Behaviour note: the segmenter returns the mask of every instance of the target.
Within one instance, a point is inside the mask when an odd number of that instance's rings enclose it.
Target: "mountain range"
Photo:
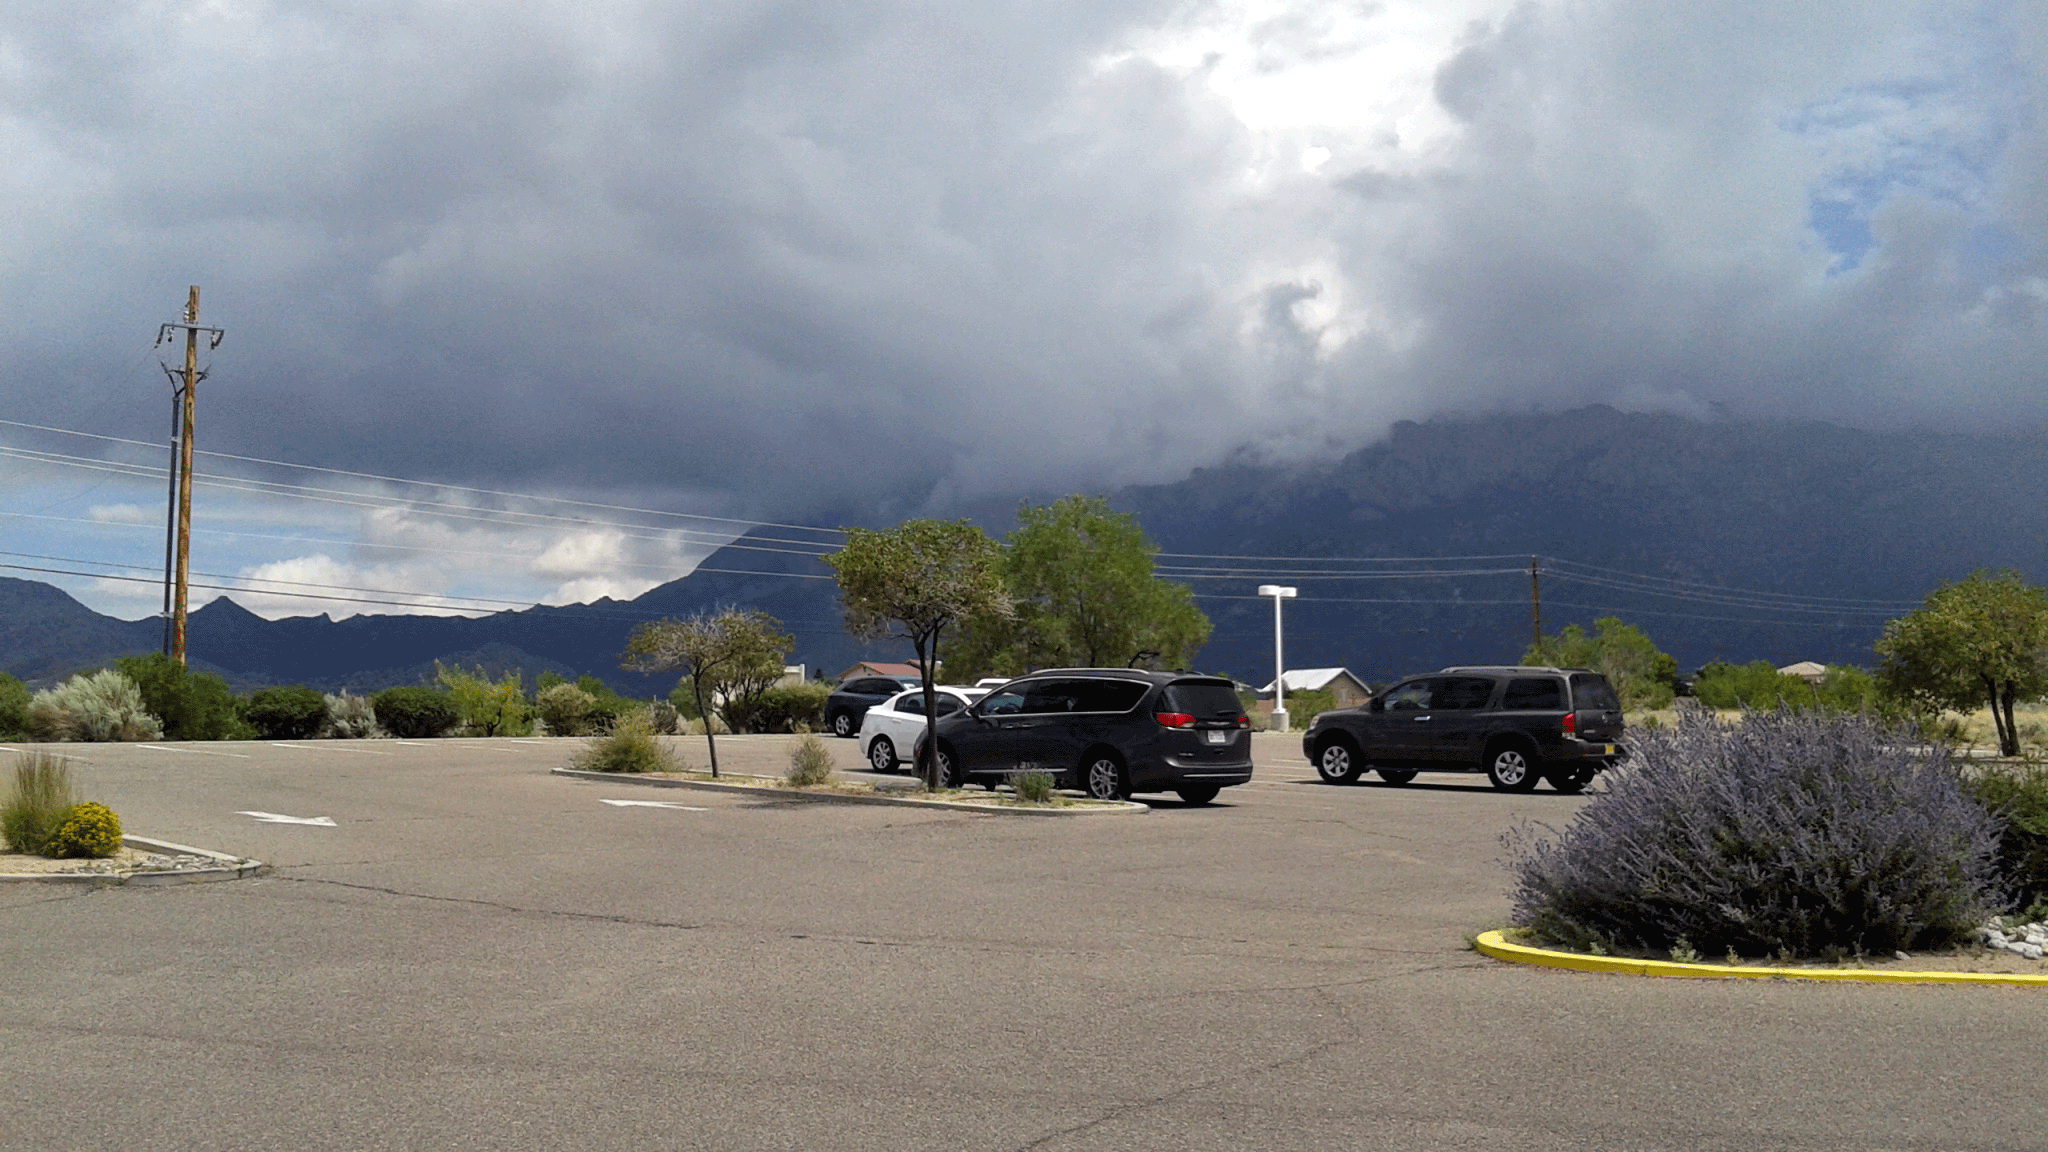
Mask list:
[[[2035,434],[1867,432],[1824,424],[1713,420],[1595,407],[1568,412],[1399,423],[1385,439],[1330,462],[1283,466],[1244,461],[1110,494],[1161,545],[1161,574],[1191,582],[1217,628],[1198,665],[1260,684],[1272,678],[1273,603],[1255,594],[1260,583],[1294,584],[1301,594],[1284,607],[1289,667],[1345,666],[1375,683],[1422,668],[1518,660],[1532,633],[1530,557],[1537,561],[1545,630],[1615,614],[1646,631],[1687,668],[1712,659],[1871,664],[1882,621],[1911,608],[1937,585],[1983,567],[2014,567],[2038,583],[2048,568],[2048,438]],[[188,636],[193,662],[242,687],[279,682],[363,691],[430,678],[435,661],[527,673],[595,674],[629,694],[663,693],[674,680],[622,671],[618,656],[635,622],[729,605],[759,608],[780,618],[798,641],[794,659],[833,675],[859,658],[906,658],[905,644],[862,644],[844,633],[830,575],[816,559],[757,549],[744,536],[691,574],[630,600],[532,608],[476,618],[401,615],[262,619],[223,597],[191,613]],[[36,684],[160,645],[161,621],[107,618],[45,583],[0,578],[0,669]],[[1020,496],[967,510],[993,533],[1005,533]]]

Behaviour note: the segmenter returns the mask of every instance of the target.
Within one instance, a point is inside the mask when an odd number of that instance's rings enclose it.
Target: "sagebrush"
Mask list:
[[[680,764],[676,756],[655,733],[651,717],[645,709],[636,709],[622,714],[612,721],[609,732],[591,740],[571,759],[570,767],[587,771],[625,773],[671,772],[679,770]]]
[[[832,756],[821,738],[812,733],[803,733],[792,748],[789,765],[784,777],[786,783],[794,787],[805,787],[825,784],[832,778]]]
[[[324,698],[327,711],[327,722],[322,734],[330,738],[345,739],[365,739],[382,737],[385,733],[378,722],[370,699],[344,692],[340,694],[327,694]]]
[[[30,735],[44,741],[90,741],[97,742],[153,740],[163,738],[163,729],[157,718],[148,711],[137,684],[118,670],[104,669],[94,673],[76,675],[59,686],[34,694],[26,712]]]
[[[1864,717],[1748,713],[1732,728],[1707,717],[1681,713],[1674,730],[1642,733],[1631,759],[1561,832],[1545,835],[1526,823],[1508,836],[1515,919],[1548,941],[1669,950],[1680,941],[1705,953],[1838,957],[1943,946],[1962,940],[2001,903],[1997,872],[1998,821],[1966,791],[1958,768],[1942,749],[1890,737]]]

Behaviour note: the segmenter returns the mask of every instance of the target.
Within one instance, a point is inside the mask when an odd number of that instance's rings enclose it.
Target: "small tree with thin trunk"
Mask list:
[[[711,705],[722,696],[759,679],[761,669],[772,663],[779,671],[795,642],[774,617],[759,611],[728,608],[714,613],[702,613],[680,620],[669,618],[636,626],[628,641],[625,666],[647,673],[682,668],[703,722],[713,777],[719,776]]]
[[[1012,609],[1001,578],[1002,555],[999,545],[969,521],[910,520],[888,532],[849,528],[846,548],[824,558],[838,577],[848,630],[866,640],[891,636],[912,641],[919,666],[927,731],[919,756],[920,774],[928,790],[940,787],[935,729],[934,659],[943,631],[968,616],[1008,617]]]
[[[2048,591],[2027,585],[2017,571],[1981,571],[1931,592],[1921,609],[1888,623],[1876,647],[1881,660],[1878,682],[1886,696],[1921,711],[1948,709],[1967,712],[1989,704],[2002,756],[2018,756],[2020,749],[2014,714],[2016,700],[2037,698],[2048,686]]]

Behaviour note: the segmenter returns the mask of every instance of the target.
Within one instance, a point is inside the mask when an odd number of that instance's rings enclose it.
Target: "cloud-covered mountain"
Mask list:
[[[1644,629],[1689,667],[1711,659],[1868,663],[1882,621],[1912,608],[1935,586],[1981,567],[2010,566],[2048,582],[2048,438],[2035,435],[1869,433],[1818,423],[1757,424],[1590,408],[1554,415],[1401,424],[1382,442],[1327,465],[1284,467],[1244,464],[1204,470],[1174,484],[1124,489],[1113,496],[1162,545],[1161,572],[1190,581],[1218,627],[1199,665],[1261,683],[1271,677],[1272,605],[1254,593],[1266,581],[1298,586],[1285,616],[1290,667],[1345,666],[1372,680],[1449,664],[1517,660],[1531,633],[1528,557],[1540,554],[1546,630],[1616,614]],[[635,622],[730,605],[760,608],[782,619],[799,641],[794,658],[833,674],[860,656],[904,657],[903,645],[863,646],[845,635],[827,570],[806,555],[746,549],[744,539],[693,574],[631,600],[531,609],[476,618],[367,615],[264,620],[222,600],[193,613],[193,657],[242,683],[297,682],[362,690],[421,679],[436,661],[594,674],[637,694],[665,691],[674,677],[632,677],[617,659]],[[156,621],[125,623],[96,615],[46,585],[0,580],[1,669],[40,679],[158,643]],[[988,501],[981,519],[994,534],[1007,532],[1015,500]]]

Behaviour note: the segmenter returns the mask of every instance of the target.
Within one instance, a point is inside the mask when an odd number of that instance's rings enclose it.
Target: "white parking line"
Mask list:
[[[617,807],[641,807],[660,808],[699,812],[709,811],[709,808],[690,806],[660,801],[638,800],[623,800],[600,798],[599,803]]]
[[[270,746],[275,747],[307,751],[336,752],[390,756],[395,754],[367,749],[362,749],[343,747],[333,747],[315,744],[304,744],[272,742]]]
[[[254,818],[264,823],[289,824],[328,827],[337,827],[336,823],[332,818],[324,816],[307,818],[257,811],[245,811],[236,813]]]
[[[176,748],[144,743],[135,745],[139,748],[158,751],[176,752],[236,758],[250,758],[248,754],[243,754],[205,750],[193,748]]]

